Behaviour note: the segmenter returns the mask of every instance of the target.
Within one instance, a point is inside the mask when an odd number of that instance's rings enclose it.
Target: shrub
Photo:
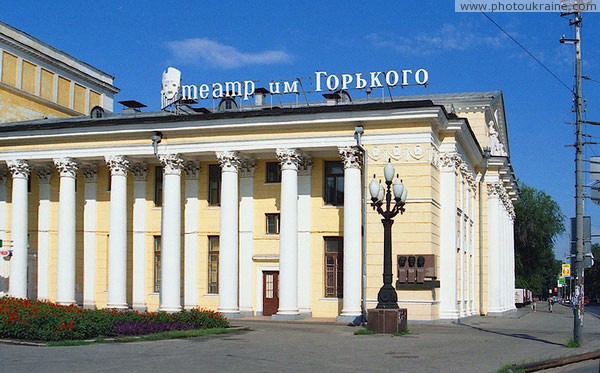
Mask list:
[[[214,311],[199,309],[185,310],[177,313],[155,312],[141,312],[128,310],[122,311],[108,309],[92,310],[85,310],[75,306],[63,306],[48,302],[40,301],[32,301],[3,296],[0,300],[0,337],[31,340],[54,341],[72,339],[87,339],[102,336],[138,335],[173,330],[183,330],[222,327],[228,327],[229,323],[222,315]]]

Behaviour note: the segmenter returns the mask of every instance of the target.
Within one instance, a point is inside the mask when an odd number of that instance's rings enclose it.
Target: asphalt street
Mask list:
[[[553,312],[549,313],[544,302],[539,302],[537,312],[524,308],[507,317],[474,317],[457,324],[409,324],[410,334],[405,336],[377,335],[353,335],[358,328],[325,320],[315,320],[300,322],[277,322],[260,318],[232,320],[232,324],[248,329],[225,335],[178,340],[125,343],[107,343],[70,347],[42,347],[0,344],[0,371],[5,372],[387,372],[496,372],[506,364],[534,362],[600,350],[600,319],[589,311],[584,318],[584,346],[575,349],[563,347],[573,332],[573,315],[568,307],[556,305]],[[582,365],[580,372],[598,371],[598,360]],[[554,371],[567,371],[567,366]]]

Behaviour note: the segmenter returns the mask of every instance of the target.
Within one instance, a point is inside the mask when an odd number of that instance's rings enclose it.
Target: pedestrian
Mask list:
[[[548,300],[548,308],[550,313],[554,312],[553,311],[553,300],[554,299],[550,298]]]
[[[536,312],[537,304],[537,302],[534,298],[532,305],[533,312]]]

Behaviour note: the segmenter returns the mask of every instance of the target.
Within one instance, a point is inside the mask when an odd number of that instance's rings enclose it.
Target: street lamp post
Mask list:
[[[392,284],[392,226],[394,222],[393,218],[399,213],[403,215],[407,195],[407,191],[397,174],[395,181],[394,178],[395,171],[390,160],[384,169],[384,174],[386,189],[374,177],[369,185],[369,189],[371,196],[371,206],[383,217],[382,221],[384,228],[384,252],[383,285],[379,291],[378,296],[378,303],[375,309],[398,309],[397,298],[397,294]],[[392,207],[392,191],[394,196],[394,204]]]

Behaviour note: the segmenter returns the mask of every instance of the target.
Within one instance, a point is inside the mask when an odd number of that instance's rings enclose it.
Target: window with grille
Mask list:
[[[154,292],[159,294],[161,286],[161,236],[154,236]]]
[[[342,298],[343,296],[343,237],[324,237],[325,249],[325,297]]]
[[[208,273],[209,277],[208,288],[208,293],[213,294],[218,294],[218,278],[219,256],[219,236],[208,236],[209,244]]]

